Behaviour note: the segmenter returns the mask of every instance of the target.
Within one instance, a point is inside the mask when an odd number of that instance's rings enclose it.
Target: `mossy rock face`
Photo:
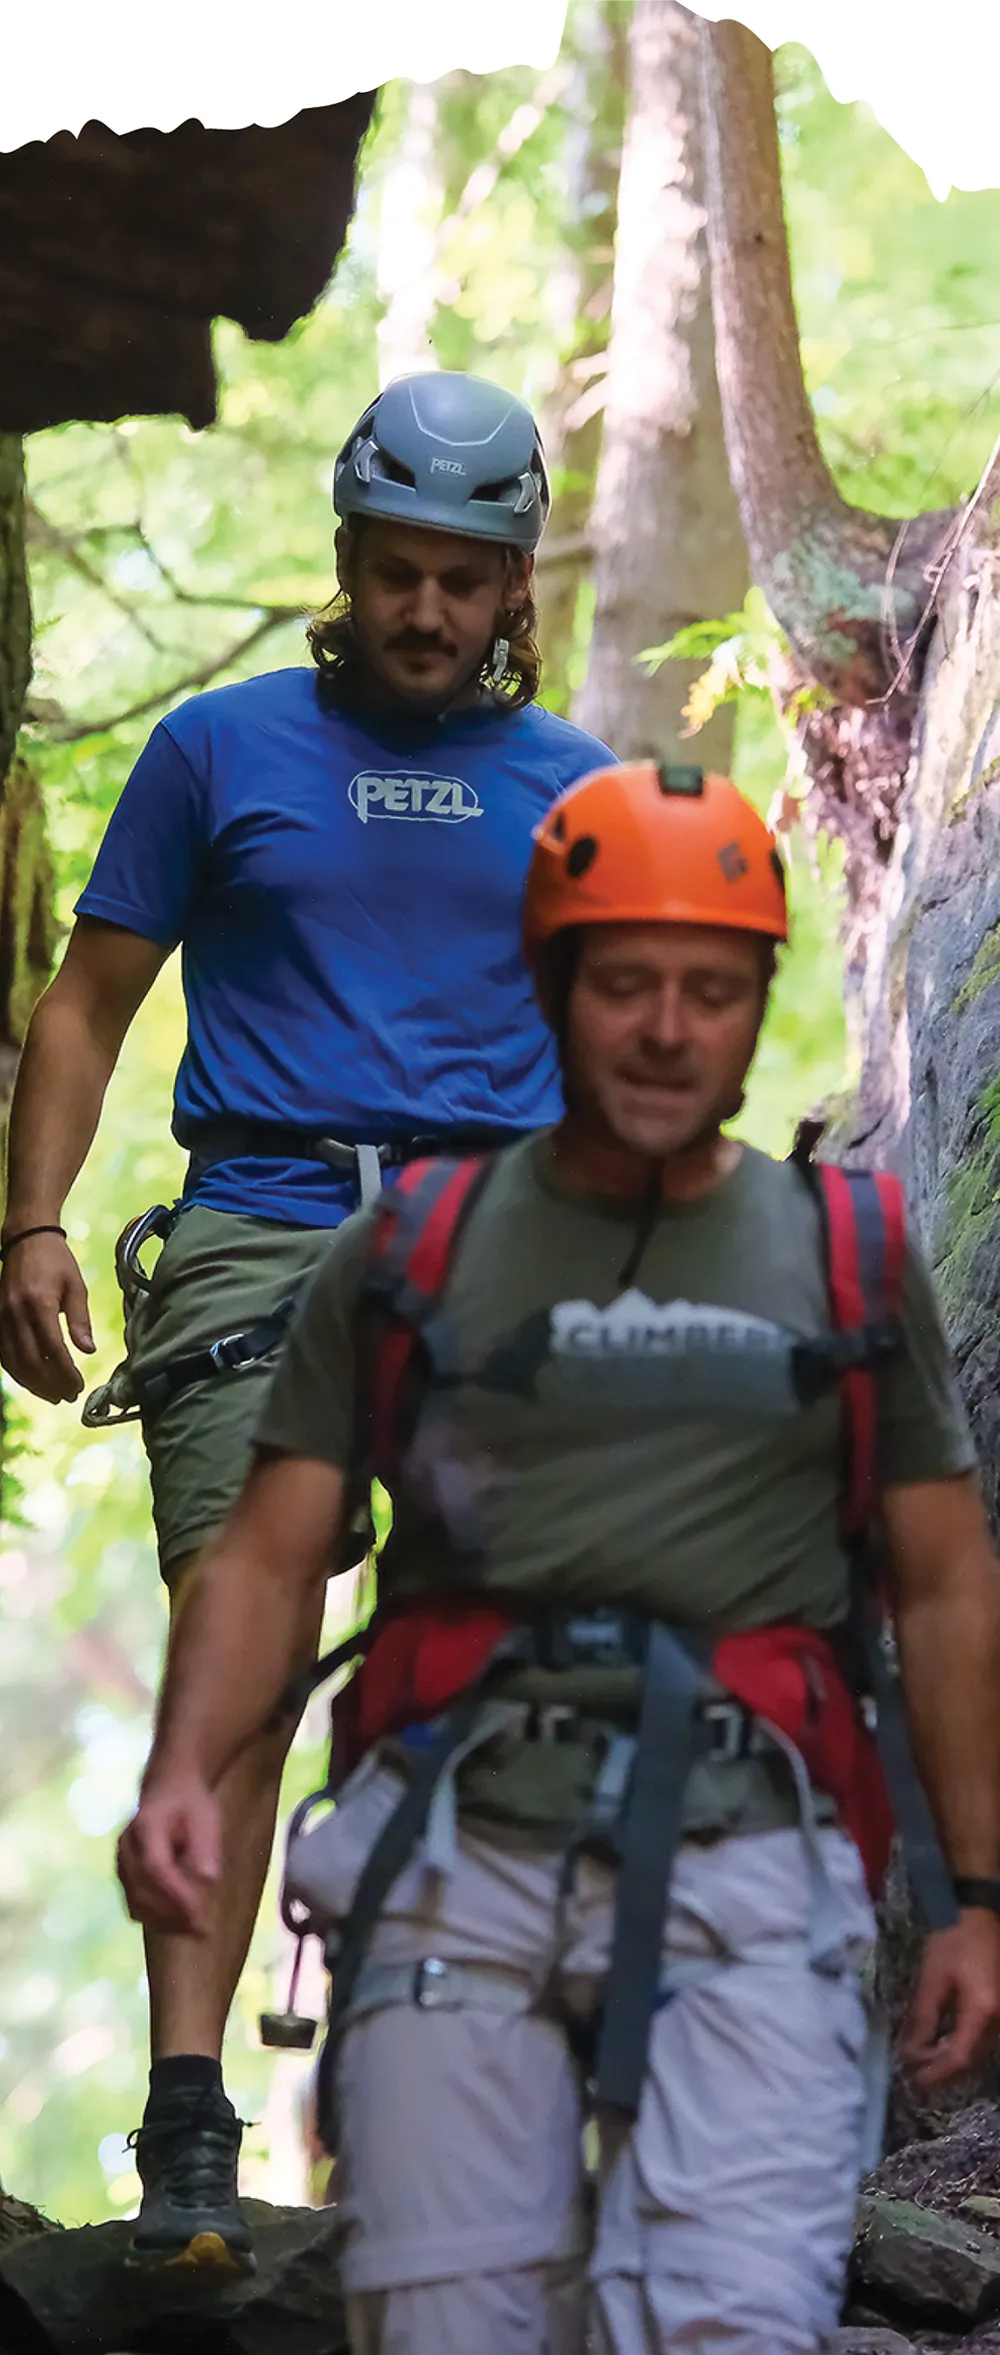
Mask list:
[[[906,975],[906,1001],[910,1051],[911,1106],[903,1168],[922,1239],[930,1259],[983,1466],[986,1495],[995,1521],[1000,1521],[1000,787],[992,784],[974,795],[963,813],[940,837],[933,884],[910,943]]]

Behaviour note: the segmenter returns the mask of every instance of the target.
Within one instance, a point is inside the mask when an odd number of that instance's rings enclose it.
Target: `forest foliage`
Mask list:
[[[363,158],[360,199],[348,248],[324,301],[279,347],[253,346],[225,322],[215,332],[222,393],[218,425],[197,435],[175,419],[59,428],[29,447],[30,535],[37,660],[24,743],[44,777],[64,928],[117,794],[158,713],[199,686],[304,659],[302,616],[332,591],[331,457],[403,334],[425,333],[439,365],[478,368],[547,409],[582,338],[573,305],[574,260],[588,231],[569,203],[581,126],[573,56],[590,36],[596,8],[576,0],[564,59],[552,75],[453,76],[430,93],[390,86]],[[112,1873],[113,1843],[142,1763],[165,1621],[152,1546],[144,1459],[134,1428],[86,1437],[75,1408],[52,1410],[14,1395],[7,1406],[20,1443],[0,1558],[4,1742],[0,1776],[0,2177],[68,2222],[131,2211],[138,2189],[125,2139],[141,2113],[145,2064],[140,1942],[121,1909]],[[860,106],[836,106],[803,49],[779,52],[779,112],[788,222],[806,373],[825,451],[847,497],[899,515],[952,502],[974,483],[990,441],[989,397],[1000,378],[995,256],[1000,242],[1000,193],[932,198],[921,173]],[[129,1215],[178,1191],[182,1160],[168,1132],[170,1084],[183,1037],[179,976],[173,959],[127,1043],[94,1152],[68,1206],[68,1228],[91,1287],[99,1352],[86,1371],[95,1380],[115,1363],[121,1326],[111,1270],[114,1238]],[[796,942],[783,971],[742,1125],[755,1141],[782,1152],[798,1115],[842,1079],[845,1048],[836,924],[838,847],[810,853],[794,832],[789,843]],[[273,2064],[255,2048],[255,2012],[272,1996],[281,1940],[266,1906],[230,2039],[229,2090],[251,2130],[249,2183],[274,2195],[299,2191],[294,2104],[305,2064]],[[777,727],[768,680],[776,629],[753,591],[746,610],[704,639],[717,690],[739,699],[738,776],[764,808],[786,782],[790,748]],[[399,222],[413,243],[409,317],[400,322]],[[289,1770],[301,1790],[319,1759],[314,1720]],[[586,658],[587,588],[579,612],[579,659]]]

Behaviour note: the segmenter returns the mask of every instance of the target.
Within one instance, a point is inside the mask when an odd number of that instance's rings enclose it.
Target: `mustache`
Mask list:
[[[439,632],[423,633],[409,627],[386,642],[387,650],[393,652],[438,652],[448,656],[454,656],[458,649]]]

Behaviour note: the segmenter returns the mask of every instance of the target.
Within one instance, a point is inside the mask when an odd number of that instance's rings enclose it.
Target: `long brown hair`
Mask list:
[[[495,638],[480,672],[480,688],[500,708],[519,710],[537,698],[541,674],[541,659],[537,639],[538,616],[530,586],[514,611],[504,613],[497,626],[496,637],[504,637],[508,644],[507,665],[499,682],[491,676]],[[360,663],[349,592],[340,588],[328,605],[312,618],[307,627],[307,640],[322,681],[333,701],[357,688]],[[345,526],[356,548],[364,518]]]

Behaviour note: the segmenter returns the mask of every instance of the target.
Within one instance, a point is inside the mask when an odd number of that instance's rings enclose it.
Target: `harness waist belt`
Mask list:
[[[247,1158],[312,1160],[356,1177],[361,1153],[374,1153],[381,1168],[402,1166],[417,1159],[498,1149],[521,1140],[531,1130],[469,1126],[393,1138],[371,1145],[303,1129],[291,1124],[224,1115],[195,1120],[183,1114],[174,1114],[172,1133],[184,1149],[189,1151],[199,1172],[226,1160]]]

